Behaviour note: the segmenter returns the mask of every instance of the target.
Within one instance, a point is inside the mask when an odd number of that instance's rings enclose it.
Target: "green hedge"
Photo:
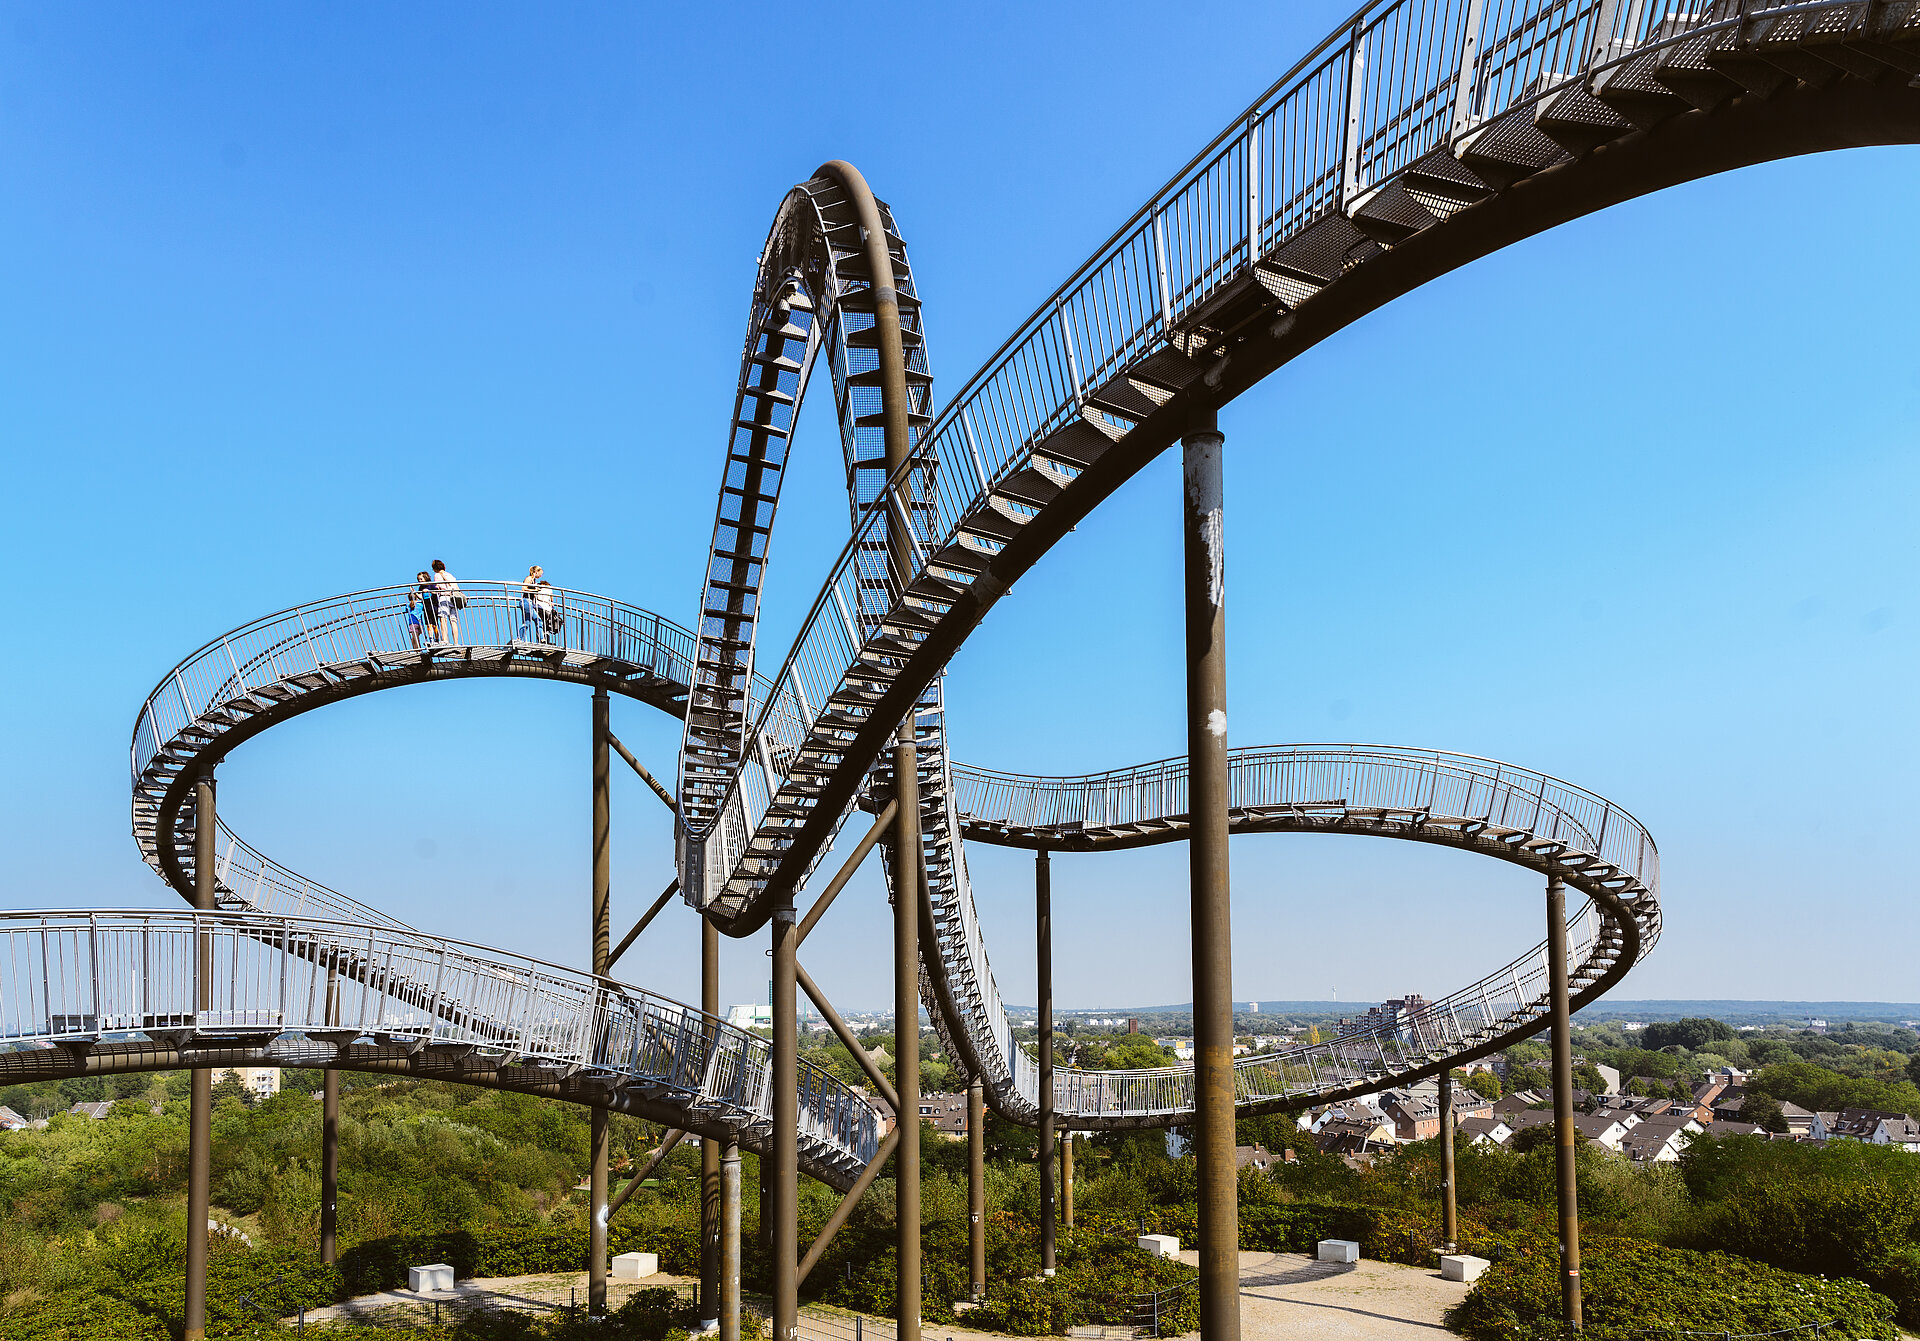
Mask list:
[[[1601,1341],[1648,1329],[1754,1334],[1832,1322],[1827,1338],[1893,1338],[1894,1304],[1859,1281],[1800,1275],[1729,1254],[1666,1248],[1636,1239],[1597,1237],[1583,1244],[1581,1258],[1585,1336]],[[1561,1291],[1557,1245],[1550,1240],[1517,1246],[1496,1262],[1445,1320],[1473,1341],[1531,1341],[1560,1334]]]

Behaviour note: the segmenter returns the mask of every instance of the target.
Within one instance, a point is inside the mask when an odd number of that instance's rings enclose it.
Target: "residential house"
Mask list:
[[[1461,1120],[1458,1125],[1459,1134],[1472,1143],[1504,1147],[1514,1134],[1513,1129],[1502,1118],[1490,1117],[1469,1117]]]
[[[1781,1101],[1780,1106],[1789,1133],[1797,1137],[1804,1136],[1811,1136],[1818,1116],[1813,1112],[1787,1101]]]
[[[952,1139],[963,1138],[967,1133],[968,1097],[964,1094],[933,1093],[920,1095],[919,1111],[922,1120],[932,1125],[939,1133]]]
[[[1437,1100],[1399,1092],[1395,1092],[1386,1097],[1382,1105],[1382,1114],[1394,1123],[1396,1139],[1403,1143],[1431,1139],[1440,1134],[1440,1115]]]
[[[1320,1125],[1316,1134],[1318,1146],[1323,1153],[1343,1155],[1361,1155],[1396,1144],[1393,1123],[1361,1105],[1346,1105],[1339,1111],[1341,1115],[1327,1117]]]
[[[1908,1114],[1866,1109],[1846,1109],[1835,1115],[1833,1121],[1826,1124],[1828,1137],[1858,1140],[1880,1145],[1894,1145],[1913,1153],[1920,1153],[1920,1123]]]
[[[235,1079],[257,1101],[278,1093],[281,1085],[281,1069],[277,1067],[262,1067],[245,1066],[226,1069],[217,1075],[216,1080]]]
[[[0,1130],[17,1130],[26,1128],[29,1124],[28,1120],[7,1106],[0,1106]]]
[[[91,1103],[76,1103],[68,1111],[73,1115],[87,1117],[94,1120],[101,1120],[107,1117],[114,1106],[114,1101],[106,1101]]]
[[[1263,1172],[1270,1168],[1275,1161],[1275,1157],[1262,1145],[1255,1144],[1250,1146],[1237,1146],[1235,1152],[1236,1167],[1240,1169],[1252,1168]]]
[[[1705,1129],[1689,1112],[1647,1119],[1629,1130],[1622,1143],[1622,1152],[1636,1163],[1675,1162],[1684,1148],[1688,1137]]]

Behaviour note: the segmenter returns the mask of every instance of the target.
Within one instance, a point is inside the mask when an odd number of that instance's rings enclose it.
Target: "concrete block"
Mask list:
[[[1317,1260],[1323,1262],[1346,1263],[1356,1263],[1360,1258],[1360,1244],[1356,1241],[1328,1239],[1319,1241],[1317,1247]]]
[[[408,1278],[408,1290],[418,1293],[453,1290],[454,1284],[454,1267],[445,1263],[409,1267]]]
[[[617,1255],[612,1258],[612,1277],[619,1279],[643,1279],[658,1273],[659,1267],[657,1253],[635,1251]]]
[[[1161,1234],[1148,1234],[1137,1237],[1137,1246],[1155,1256],[1163,1258],[1178,1260],[1180,1248],[1179,1240],[1176,1236]]]
[[[1491,1266],[1490,1260],[1470,1255],[1443,1255],[1440,1259],[1443,1280],[1471,1283],[1475,1281]]]

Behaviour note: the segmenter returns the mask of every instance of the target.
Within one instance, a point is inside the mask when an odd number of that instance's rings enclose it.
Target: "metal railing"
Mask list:
[[[741,865],[821,705],[861,674],[859,659],[876,623],[865,612],[897,606],[914,580],[929,572],[963,588],[972,578],[938,562],[950,546],[990,555],[1003,543],[971,523],[999,507],[1030,516],[1034,510],[991,495],[1054,432],[1084,424],[1123,434],[1129,425],[1088,406],[1088,395],[1156,352],[1178,346],[1186,327],[1213,296],[1323,216],[1352,208],[1422,155],[1509,111],[1553,97],[1608,67],[1697,35],[1804,5],[1748,0],[1737,6],[1689,0],[1375,0],[1332,33],[1187,164],[1024,323],[944,408],[917,444],[915,457],[880,488],[889,505],[868,508],[817,596],[758,716],[731,786],[715,817],[690,835],[702,843],[696,904],[725,889],[743,895],[765,875],[766,857]],[[911,535],[917,570],[904,579],[871,560],[898,524]],[[1072,465],[1055,460],[1054,471],[1072,476]]]
[[[1535,771],[1472,755],[1371,744],[1307,744],[1234,748],[1229,759],[1230,806],[1244,813],[1271,810],[1334,816],[1370,810],[1517,830],[1598,856],[1652,890],[1658,887],[1658,851],[1648,832],[1630,813],[1588,790]],[[1184,818],[1188,811],[1186,758],[1172,758],[1125,769],[1071,777],[1026,776],[958,764],[953,769],[957,808],[972,822],[1010,829],[1080,832]]]
[[[680,1107],[716,1111],[750,1127],[770,1123],[770,1043],[680,1002],[543,961],[398,928],[251,912],[237,914],[182,912],[0,912],[0,1041],[93,1042],[112,1035],[251,1037],[263,1045],[282,1035],[337,1032],[415,1047],[464,1046],[569,1075],[583,1069],[617,1086],[640,1085]],[[799,1063],[802,1158],[851,1178],[871,1158],[879,1143],[878,1115],[864,1098],[825,1071]]]
[[[427,636],[436,614],[422,609],[423,593],[412,584],[372,589],[299,605],[254,621],[199,648],[169,671],[145,700],[137,718],[130,749],[132,771],[138,779],[161,749],[209,712],[252,693],[298,684],[302,677],[323,681],[329,669],[412,657],[424,651],[438,657],[468,656],[481,649],[537,655],[574,654],[617,661],[684,688],[691,680],[693,634],[651,612],[602,596],[553,587],[539,606],[523,593],[521,581],[459,581],[461,607],[451,613],[456,626],[442,629],[439,641]]]
[[[1479,833],[1496,843],[1544,843],[1560,857],[1588,853],[1612,868],[1605,880],[1633,904],[1645,951],[1658,935],[1658,851],[1644,827],[1627,812],[1589,791],[1530,770],[1472,756],[1377,745],[1299,745],[1240,749],[1230,755],[1231,805],[1242,816],[1277,813],[1310,817],[1319,824],[1370,833],[1381,821]],[[1235,1061],[1236,1102],[1243,1105],[1350,1090],[1470,1049],[1544,1014],[1550,982],[1544,943],[1466,987],[1409,1015],[1376,1015],[1360,1027],[1314,1044]],[[1177,759],[1075,778],[1028,777],[954,764],[951,807],[955,833],[972,824],[1063,834],[1105,826],[1185,820],[1186,760]],[[1134,1118],[1190,1112],[1194,1099],[1192,1068],[1103,1072],[1058,1068],[1054,1074],[1054,1109],[1065,1118]],[[1038,1092],[1037,1070],[1016,1045],[972,918],[941,938],[957,967],[971,965],[977,1016],[991,1022],[974,1040],[976,1049],[1014,1077],[1017,1106],[1031,1105]],[[1569,917],[1568,968],[1575,976],[1611,961],[1619,942],[1600,909],[1590,902]]]

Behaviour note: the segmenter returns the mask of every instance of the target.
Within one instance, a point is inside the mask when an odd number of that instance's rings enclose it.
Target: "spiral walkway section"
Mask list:
[[[759,1150],[771,1132],[770,1055],[766,1041],[664,997],[563,967],[422,932],[272,861],[221,824],[214,843],[216,912],[0,913],[0,1037],[55,1044],[53,1049],[0,1054],[0,1077],[258,1062],[399,1072],[598,1103]],[[692,634],[652,613],[584,592],[553,592],[554,623],[528,621],[517,583],[464,582],[459,642],[418,644],[407,619],[409,587],[360,592],[279,612],[204,646],[171,670],[141,708],[132,747],[134,835],[153,869],[190,903],[196,886],[194,784],[239,743],[289,717],[366,693],[453,678],[537,678],[604,688],[680,716],[691,680]],[[825,1072],[801,1066],[801,1166],[829,1184],[847,1187],[878,1149],[878,1121],[870,1103]]]

